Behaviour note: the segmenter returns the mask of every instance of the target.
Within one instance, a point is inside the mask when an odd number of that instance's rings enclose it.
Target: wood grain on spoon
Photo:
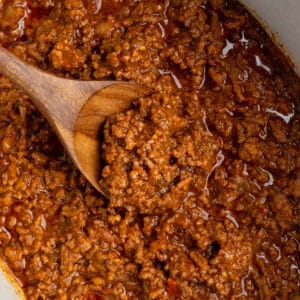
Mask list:
[[[111,115],[125,110],[130,107],[131,102],[135,99],[149,94],[149,90],[132,83],[113,81],[87,81],[64,79],[42,71],[24,62],[5,49],[0,46],[0,72],[28,94],[33,102],[42,113],[51,125],[57,134],[69,155],[78,168],[98,191],[107,196],[107,193],[98,185],[101,157],[100,148],[99,131],[106,118]]]

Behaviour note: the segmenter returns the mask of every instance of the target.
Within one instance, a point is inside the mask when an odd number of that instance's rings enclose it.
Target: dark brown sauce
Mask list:
[[[27,21],[28,24],[33,21],[39,20],[48,16],[51,12],[53,8],[51,7],[47,8],[37,7],[31,7],[29,4],[29,15]]]

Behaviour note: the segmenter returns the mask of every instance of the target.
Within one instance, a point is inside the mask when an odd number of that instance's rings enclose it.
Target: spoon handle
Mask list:
[[[0,46],[0,72],[28,94],[33,102],[48,120],[55,130],[58,124],[71,131],[73,130],[76,118],[84,103],[94,94],[100,89],[113,83],[110,81],[87,81],[67,79],[61,78],[46,72],[42,71],[36,67],[25,62],[4,48]]]
[[[70,101],[82,101],[82,105],[90,94],[86,95],[84,91],[79,89],[78,81],[69,80],[60,78],[42,71],[35,67],[26,63],[7,50],[0,46],[0,72],[28,94],[30,98],[52,125],[56,122],[67,124],[70,130],[72,130],[74,123],[73,116],[76,116],[78,112],[76,106]],[[75,95],[75,100],[71,97]]]
[[[26,91],[30,96],[34,96],[36,98],[40,98],[39,91],[41,87],[39,87],[40,83],[43,82],[43,75],[38,69],[27,64],[20,59],[16,56],[4,48],[0,46],[0,72],[14,83],[19,87]],[[35,86],[36,83],[38,87]]]

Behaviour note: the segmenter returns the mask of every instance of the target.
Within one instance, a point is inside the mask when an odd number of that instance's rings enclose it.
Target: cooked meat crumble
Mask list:
[[[104,128],[102,150],[104,166],[100,183],[110,194],[109,200],[98,194],[72,164],[47,123],[27,96],[4,77],[0,75],[0,255],[19,280],[28,299],[160,299],[300,299],[299,253],[300,197],[300,80],[293,71],[289,62],[270,40],[255,19],[236,0],[101,0],[0,0],[0,43],[18,56],[42,69],[67,78],[129,80],[151,88],[152,94],[133,103],[132,108],[109,118]]]

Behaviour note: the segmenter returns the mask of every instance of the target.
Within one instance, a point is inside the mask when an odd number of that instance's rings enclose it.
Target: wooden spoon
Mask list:
[[[33,102],[38,108],[49,122],[60,139],[70,157],[78,168],[96,189],[104,195],[108,196],[106,191],[99,186],[98,182],[100,177],[101,161],[99,132],[106,118],[112,115],[125,110],[130,107],[131,102],[135,99],[149,94],[149,90],[132,83],[113,81],[89,81],[73,80],[60,78],[42,71],[24,62],[4,48],[0,47],[0,72],[28,94]]]

